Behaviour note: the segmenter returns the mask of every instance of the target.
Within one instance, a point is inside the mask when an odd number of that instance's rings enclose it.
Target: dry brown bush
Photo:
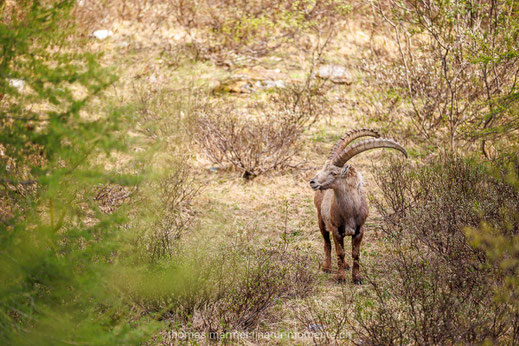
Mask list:
[[[203,331],[218,333],[223,333],[231,331],[250,330],[256,326],[260,320],[267,318],[272,307],[284,300],[307,297],[313,290],[316,281],[315,272],[310,269],[312,264],[309,258],[291,252],[286,249],[274,248],[266,248],[258,250],[247,250],[242,253],[247,263],[234,277],[229,278],[222,277],[221,280],[229,280],[224,286],[219,299],[212,301],[205,305],[192,316],[196,327]]]
[[[104,28],[99,26],[104,26],[109,25],[117,20],[123,20],[132,21],[140,23],[143,22],[157,27],[171,22],[170,18],[174,10],[171,2],[167,0],[81,0],[76,2],[74,16],[78,25],[89,31]]]
[[[232,0],[204,1],[182,0],[169,1],[165,0],[123,0],[105,1],[83,0],[78,2],[75,11],[75,16],[79,25],[88,30],[98,29],[99,25],[108,25],[117,19],[144,22],[151,25],[156,29],[162,26],[171,26],[177,24],[184,28],[192,40],[190,44],[198,51],[197,55],[209,58],[226,56],[232,52],[259,56],[267,54],[284,45],[296,43],[303,33],[331,32],[340,20],[344,20],[350,9],[350,4],[342,0],[306,1],[295,2],[283,0],[238,1]]]
[[[185,127],[190,117],[200,109],[204,109],[206,101],[205,94],[198,89],[191,85],[184,88],[172,88],[162,80],[155,85],[134,86],[132,91],[135,98],[136,110],[140,116],[137,119],[137,131],[154,143],[163,143],[169,151],[182,154],[189,140]]]
[[[327,106],[326,99],[322,94],[324,89],[322,84],[305,84],[278,91],[280,92],[271,98],[273,107],[262,104],[258,104],[255,111],[260,110],[259,114],[252,114],[246,117],[230,106],[212,106],[200,111],[193,121],[192,132],[195,140],[212,162],[219,165],[230,164],[240,170],[244,178],[249,179],[274,170],[281,170],[294,166],[293,158],[298,153],[301,136],[305,130],[315,122]]]
[[[146,171],[146,177],[139,186],[132,200],[131,212],[136,214],[130,227],[139,235],[137,240],[144,257],[156,261],[172,256],[177,248],[182,234],[191,227],[194,219],[191,208],[192,201],[199,191],[199,185],[195,180],[189,166],[186,162],[187,157],[185,149],[189,141],[184,129],[185,122],[193,111],[199,107],[196,96],[197,90],[193,88],[172,89],[165,81],[160,80],[155,83],[146,84],[133,88],[134,106],[136,114],[136,131],[140,134],[136,143],[145,154],[141,159],[145,162],[136,161],[135,166]],[[147,145],[155,147],[144,151]]]
[[[279,114],[268,113],[254,119],[244,119],[237,115],[233,109],[229,107],[210,113],[201,113],[196,120],[195,140],[201,147],[212,162],[216,164],[223,164],[230,163],[241,171],[244,178],[250,179],[273,170],[288,168],[292,165],[292,159],[298,151],[298,141],[303,129],[294,117],[292,113],[286,112]]]
[[[502,285],[508,274],[488,261],[484,252],[471,246],[465,232],[468,226],[477,227],[484,221],[504,234],[519,235],[519,226],[513,216],[519,203],[519,192],[506,182],[504,176],[497,178],[479,163],[457,158],[436,159],[426,167],[411,167],[394,161],[389,168],[378,172],[378,183],[384,196],[382,200],[376,200],[377,209],[383,220],[381,228],[385,234],[383,251],[386,255],[371,268],[367,280],[371,289],[358,295],[351,301],[355,302],[355,319],[351,323],[359,339],[370,344],[429,344],[480,343],[484,341],[505,342],[518,339],[517,330],[518,318],[513,306],[497,301],[494,292]]]

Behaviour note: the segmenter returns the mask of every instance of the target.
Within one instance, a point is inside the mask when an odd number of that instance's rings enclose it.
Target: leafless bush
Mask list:
[[[98,187],[95,192],[94,199],[97,203],[101,211],[106,214],[111,214],[124,204],[133,194],[137,188],[133,187],[124,186],[116,184],[106,184]]]
[[[519,195],[514,188],[492,175],[480,164],[457,158],[448,158],[430,163],[429,167],[406,168],[399,163],[393,163],[389,169],[378,172],[378,183],[384,195],[384,200],[376,200],[377,209],[384,219],[381,227],[385,235],[385,257],[373,268],[368,276],[368,281],[373,291],[358,299],[353,326],[360,339],[371,344],[422,344],[479,343],[485,340],[506,341],[514,332],[515,314],[512,306],[497,302],[494,298],[495,288],[501,285],[506,276],[500,269],[487,261],[485,253],[471,246],[465,234],[466,226],[478,227],[483,220],[504,232],[518,232],[518,225],[509,225],[510,219],[504,216],[507,212],[514,211],[519,202]]]
[[[303,130],[302,125],[292,112],[283,112],[279,114],[268,113],[254,119],[244,119],[237,115],[234,109],[230,107],[208,113],[201,113],[196,120],[195,140],[202,148],[211,161],[216,164],[231,164],[243,172],[243,178],[250,179],[273,170],[286,168],[292,165],[292,159],[298,150],[298,140]]]
[[[198,114],[193,117],[190,129],[194,139],[213,163],[219,165],[230,164],[241,171],[244,178],[249,179],[274,170],[281,170],[295,166],[293,159],[299,150],[301,134],[329,110],[329,103],[326,97],[328,86],[327,82],[316,79],[312,71],[317,62],[312,62],[312,67],[305,80],[301,82],[296,82],[286,87],[277,89],[269,98],[268,102],[257,102],[244,111],[240,111],[233,107],[219,104],[199,106]],[[328,40],[317,48],[319,57],[326,46]],[[242,113],[251,111],[248,115]]]
[[[88,30],[99,29],[99,25],[106,25],[118,19],[129,20],[136,22],[143,22],[157,26],[168,23],[174,9],[170,1],[164,0],[112,0],[108,1],[88,0],[76,1],[76,7],[74,12],[74,16],[78,25]]]
[[[188,86],[184,88],[171,88],[163,80],[159,80],[155,83],[145,84],[139,87],[134,86],[133,91],[135,98],[136,110],[139,116],[137,120],[137,131],[147,137],[154,142],[160,141],[166,145],[171,152],[175,151],[183,148],[189,140],[183,126],[188,120],[192,114],[204,106],[203,96],[200,91],[192,86]]]
[[[305,80],[301,82],[296,82],[277,90],[277,93],[272,96],[271,100],[276,110],[291,112],[299,118],[298,122],[307,127],[313,125],[318,118],[329,110],[329,104],[326,95],[330,88],[330,83],[326,80],[315,79],[314,68],[319,64],[319,60],[329,41],[327,41],[316,47],[315,55],[311,62],[312,66]]]
[[[294,165],[292,160],[299,150],[299,141],[303,131],[316,121],[324,107],[325,101],[315,94],[315,90],[301,89],[293,89],[289,91],[281,91],[281,94],[274,99],[275,109],[265,109],[259,114],[246,117],[238,113],[235,109],[228,106],[219,107],[215,106],[200,112],[195,120],[193,133],[195,141],[199,144],[211,161],[216,164],[231,164],[242,172],[244,178],[249,179],[273,170],[285,169]],[[257,105],[257,107],[265,107],[265,105]]]
[[[302,312],[298,314],[297,318],[307,331],[312,333],[313,340],[315,344],[341,344],[346,342],[346,340],[350,340],[350,335],[348,325],[352,312],[350,308],[353,304],[348,297],[355,293],[349,291],[346,287],[342,287],[342,295],[331,300],[325,305],[320,301],[313,300],[311,296],[304,300]]]

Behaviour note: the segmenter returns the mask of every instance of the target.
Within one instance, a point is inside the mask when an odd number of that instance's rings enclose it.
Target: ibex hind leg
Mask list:
[[[330,232],[326,230],[325,223],[321,220],[319,220],[319,227],[323,237],[324,241],[324,250],[325,258],[324,262],[322,266],[322,270],[327,273],[330,273],[332,268],[331,267],[331,245]]]

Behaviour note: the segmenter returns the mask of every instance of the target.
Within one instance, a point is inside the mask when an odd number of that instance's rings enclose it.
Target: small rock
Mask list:
[[[92,34],[95,38],[99,40],[103,40],[109,37],[111,37],[113,36],[113,32],[109,30],[98,30],[94,32]]]
[[[210,167],[209,170],[211,172],[216,172],[220,169],[217,167]]]
[[[118,47],[121,48],[127,48],[129,45],[129,43],[125,41],[122,41],[118,43]]]
[[[263,81],[263,86],[266,88],[282,88],[286,86],[285,82],[281,80],[265,80],[267,81]]]
[[[18,91],[22,92],[25,86],[25,81],[20,79],[8,79],[8,82],[10,86],[15,88],[19,90]]]
[[[334,83],[339,84],[345,84],[349,85],[353,83],[353,78],[349,72],[348,72],[344,66],[336,65],[324,65],[320,66],[317,72],[317,77],[324,79],[328,79]]]
[[[214,89],[214,92],[219,93],[225,92],[234,93],[251,93],[255,91],[263,89],[282,88],[286,86],[285,82],[282,80],[265,80],[248,78],[247,76],[236,76],[222,82],[219,86]]]

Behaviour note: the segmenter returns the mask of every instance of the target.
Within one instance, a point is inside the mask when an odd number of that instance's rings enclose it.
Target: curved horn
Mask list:
[[[378,139],[373,139],[361,141],[351,146],[346,149],[339,155],[336,158],[333,162],[334,165],[341,167],[348,161],[355,156],[365,151],[377,148],[392,148],[400,151],[404,154],[407,159],[408,156],[406,150],[398,143],[392,139],[382,138],[376,138]]]
[[[363,128],[361,129],[351,130],[345,133],[337,142],[332,149],[328,158],[329,161],[333,161],[338,154],[342,152],[345,147],[354,140],[361,137],[369,136],[376,137],[380,137],[380,135],[377,131],[372,129]]]

